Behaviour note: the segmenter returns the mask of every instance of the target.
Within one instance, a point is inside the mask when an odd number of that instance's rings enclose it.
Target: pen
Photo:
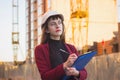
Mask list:
[[[68,54],[69,54],[69,53],[62,49],[60,49],[60,51],[65,53]]]

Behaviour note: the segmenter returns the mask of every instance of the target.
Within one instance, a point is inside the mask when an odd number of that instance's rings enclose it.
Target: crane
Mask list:
[[[19,5],[18,0],[12,0],[12,41],[13,49],[14,57],[13,55],[14,61],[14,65],[19,65],[25,63],[25,61],[21,62],[18,62],[17,57],[19,50],[19,24],[18,13],[19,9],[18,11],[19,7]]]
[[[18,4],[18,0],[12,0],[12,10],[13,8],[12,13],[12,43],[13,47],[14,59],[14,63],[16,66],[17,62],[17,56],[19,43],[19,33],[18,24],[19,26],[18,21],[18,6],[19,8]]]
[[[82,49],[83,53],[87,51],[88,47],[88,0],[71,0],[70,5],[71,3],[71,12],[70,19],[72,30],[72,39],[71,39],[73,43],[74,44],[78,47],[82,47]]]

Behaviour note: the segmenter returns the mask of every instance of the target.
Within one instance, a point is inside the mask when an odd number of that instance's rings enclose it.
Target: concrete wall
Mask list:
[[[114,54],[104,55],[94,57],[91,61],[86,67],[86,68],[88,72],[88,76],[87,80],[120,80],[120,75],[119,77],[120,73],[120,53],[112,53]]]

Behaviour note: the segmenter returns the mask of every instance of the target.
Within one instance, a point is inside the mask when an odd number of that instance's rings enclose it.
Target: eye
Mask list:
[[[49,24],[51,25],[49,26],[55,26],[57,24],[53,22]]]
[[[62,25],[62,21],[58,21],[59,26],[61,23]]]

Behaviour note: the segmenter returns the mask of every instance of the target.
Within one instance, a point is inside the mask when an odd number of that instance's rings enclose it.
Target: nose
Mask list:
[[[60,26],[60,24],[58,23],[56,23],[56,28],[59,28]]]

